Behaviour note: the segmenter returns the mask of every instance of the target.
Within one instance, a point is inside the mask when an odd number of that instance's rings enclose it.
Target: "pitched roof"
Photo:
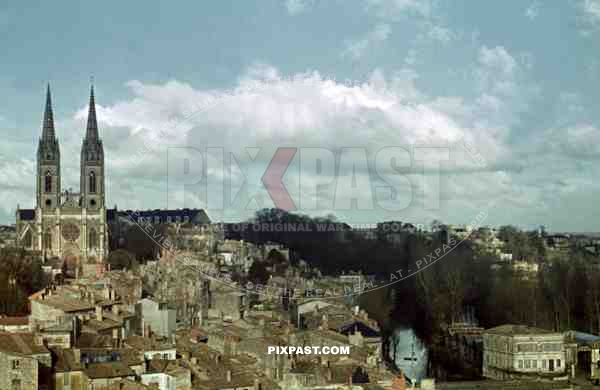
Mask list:
[[[98,363],[92,363],[87,366],[84,371],[87,376],[92,379],[110,378],[125,377],[134,376],[135,372],[130,368],[122,361],[112,361],[114,362]]]
[[[0,317],[0,325],[5,326],[16,326],[27,325],[29,324],[29,320],[27,316],[15,317],[5,316],[7,317]]]
[[[0,332],[0,351],[4,352],[21,354],[22,355],[50,354],[49,350],[43,345],[36,343],[36,336],[32,333],[16,333]]]

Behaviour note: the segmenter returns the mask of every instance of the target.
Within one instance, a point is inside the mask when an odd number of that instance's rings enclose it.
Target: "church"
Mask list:
[[[59,258],[65,262],[68,272],[76,277],[96,275],[104,270],[104,259],[108,252],[108,239],[105,198],[105,180],[103,144],[98,131],[93,84],[90,92],[87,124],[81,148],[80,165],[80,192],[63,191],[61,187],[61,163],[59,142],[55,130],[50,86],[48,84],[42,127],[42,132],[37,149],[36,190],[36,209],[21,209],[17,207],[16,216],[17,242],[20,247],[39,253],[45,261],[54,258]]]

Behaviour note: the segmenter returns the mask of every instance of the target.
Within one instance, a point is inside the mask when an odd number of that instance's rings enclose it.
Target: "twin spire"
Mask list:
[[[48,83],[47,87],[45,111],[44,110],[42,139],[46,141],[55,141],[55,131],[52,106],[50,84]],[[93,84],[91,84],[90,93],[87,124],[85,139],[90,140],[99,140],[98,129],[95,106],[94,89]]]
[[[89,102],[88,115],[86,135],[86,139],[91,140],[98,140],[98,127],[97,123],[95,105],[94,91],[93,82],[91,85]]]
[[[43,140],[49,141],[55,139],[55,133],[53,115],[52,104],[51,99],[50,84],[48,83],[47,87],[46,100],[46,104],[44,113],[43,124],[43,132],[42,136]]]

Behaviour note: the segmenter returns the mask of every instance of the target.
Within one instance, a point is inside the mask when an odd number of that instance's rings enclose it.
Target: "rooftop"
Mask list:
[[[50,352],[42,343],[36,341],[36,336],[32,333],[12,333],[0,332],[0,351],[4,352],[21,354],[22,355],[29,355],[46,354]]]
[[[504,335],[524,335],[547,334],[551,334],[555,332],[539,328],[531,327],[524,325],[508,324],[485,330],[485,333],[499,334]]]

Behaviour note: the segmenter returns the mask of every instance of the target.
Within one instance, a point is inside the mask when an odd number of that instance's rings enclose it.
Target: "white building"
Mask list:
[[[498,327],[486,330],[483,335],[484,348],[483,355],[483,376],[493,379],[507,379],[525,376],[547,376],[562,375],[566,372],[564,340],[564,334],[520,325],[503,325]]]

